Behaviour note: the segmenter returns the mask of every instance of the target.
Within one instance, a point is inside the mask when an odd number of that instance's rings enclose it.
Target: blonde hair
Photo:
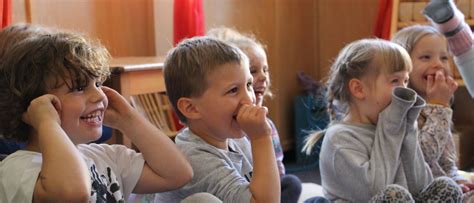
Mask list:
[[[244,53],[239,49],[224,42],[210,37],[194,37],[189,39],[185,39],[169,52],[164,63],[164,78],[168,96],[181,122],[187,123],[187,118],[181,113],[177,107],[177,102],[180,97],[200,97],[208,87],[207,76],[223,65],[229,63],[237,63],[248,67],[248,59]]]
[[[208,31],[206,35],[223,41],[232,45],[236,46],[240,49],[246,54],[248,48],[256,48],[261,50],[266,53],[265,46],[258,40],[256,38],[253,34],[247,33],[241,33],[234,29],[226,27],[216,27],[218,28],[213,28]],[[272,98],[273,94],[270,89],[271,83],[270,77],[268,77],[268,83],[267,88],[264,93],[265,96]]]
[[[425,36],[430,35],[436,35],[445,39],[444,35],[434,28],[435,27],[424,25],[414,25],[402,29],[402,30],[398,31],[392,39],[391,41],[405,48],[408,53],[411,53],[414,47],[419,40]]]
[[[338,56],[331,67],[327,83],[328,87],[327,98],[328,96],[328,110],[332,121],[336,121],[336,113],[332,104],[336,101],[343,105],[347,106],[351,100],[351,96],[348,85],[349,81],[354,78],[361,78],[370,74],[376,76],[383,72],[389,74],[405,70],[411,71],[412,66],[409,54],[401,46],[386,40],[376,39],[361,39],[353,42],[347,45],[340,51]],[[303,151],[309,154],[315,144],[323,135],[324,131],[312,133],[309,137],[308,135]],[[347,112],[342,113],[347,114]]]

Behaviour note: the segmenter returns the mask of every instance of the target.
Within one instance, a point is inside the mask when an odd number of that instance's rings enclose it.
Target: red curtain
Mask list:
[[[11,21],[12,11],[12,7],[11,0],[0,0],[0,15],[1,23],[0,21],[1,28],[3,28],[9,25],[10,25]]]
[[[183,39],[188,38],[195,36],[201,36],[205,34],[204,17],[203,7],[202,4],[202,0],[174,0],[174,43],[175,45]]]
[[[389,40],[390,38],[391,17],[392,13],[392,7],[393,3],[392,0],[379,0],[379,8],[374,31],[374,36],[380,38]]]

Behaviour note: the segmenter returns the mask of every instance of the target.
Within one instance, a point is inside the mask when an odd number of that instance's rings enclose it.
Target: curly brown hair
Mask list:
[[[27,38],[41,34],[45,34],[51,32],[50,28],[42,27],[37,25],[29,24],[17,23],[19,24],[14,24],[7,27],[6,27],[0,31],[0,59],[2,59],[4,54],[7,52],[9,48],[23,40],[27,39]]]
[[[36,35],[23,40],[9,48],[8,52],[5,53],[0,64],[0,113],[0,132],[6,139],[14,139],[20,142],[24,142],[28,140],[32,128],[22,121],[22,115],[27,109],[32,100],[42,95],[64,83],[71,87],[84,86],[93,78],[98,78],[104,80],[110,75],[108,64],[110,56],[106,48],[102,46],[99,42],[93,41],[79,34],[65,31],[57,31],[49,33]]]

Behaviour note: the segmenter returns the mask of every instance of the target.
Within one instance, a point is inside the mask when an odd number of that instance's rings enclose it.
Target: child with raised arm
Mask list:
[[[430,20],[432,24],[437,30],[445,35],[448,41],[449,50],[453,53],[456,66],[460,73],[463,79],[467,89],[472,97],[474,97],[474,51],[473,44],[474,37],[470,27],[464,20],[464,15],[456,6],[452,0],[431,0],[427,7],[424,9],[424,13]]]
[[[0,63],[4,61],[3,56],[9,48],[23,40],[29,37],[35,36],[35,35],[43,33],[43,34],[48,32],[48,29],[42,27],[29,24],[15,24],[5,28],[0,31]],[[20,149],[25,147],[25,143],[17,143],[16,141],[4,139],[2,135],[0,135],[0,154],[7,155],[12,153]]]
[[[462,192],[455,182],[448,178],[443,177],[433,180],[430,169],[425,162],[417,138],[416,120],[420,111],[425,105],[424,100],[416,94],[413,90],[406,88],[412,66],[408,53],[397,44],[382,40],[370,39],[363,39],[351,43],[342,49],[331,68],[328,84],[328,98],[331,105],[334,99],[349,107],[342,120],[332,122],[326,131],[322,146],[320,164],[322,183],[326,197],[333,201],[370,202],[411,202],[415,201],[432,202],[457,202],[461,200]],[[317,137],[315,133],[310,139]]]
[[[183,185],[192,178],[192,170],[185,158],[166,135],[156,128],[131,107],[125,99],[115,91],[101,85],[109,74],[108,62],[109,54],[103,46],[74,33],[58,31],[39,35],[21,41],[6,52],[0,67],[0,131],[5,137],[28,143],[26,149],[15,152],[0,163],[0,202],[125,202],[131,192],[140,193],[150,193],[175,189]],[[102,123],[119,130],[131,139],[142,153],[138,153],[121,145],[91,144],[84,144],[101,137]]]
[[[272,97],[272,94],[270,90],[270,80],[269,67],[265,50],[263,45],[254,37],[250,35],[240,33],[232,29],[224,27],[214,28],[208,31],[207,35],[219,39],[236,46],[249,58],[250,71],[253,78],[253,88],[256,99],[256,103],[258,106],[262,106],[264,101],[264,97]],[[285,167],[283,163],[283,151],[277,129],[271,119],[267,117],[267,121],[272,129],[271,134],[279,173],[281,181],[281,203],[289,202],[292,203],[298,201],[302,190],[302,185],[301,181],[297,176],[285,173]]]
[[[413,70],[410,76],[410,87],[412,88],[428,102],[427,106],[423,109],[418,119],[418,123],[420,131],[419,135],[419,139],[425,160],[431,168],[434,177],[445,176],[452,178],[460,185],[464,192],[474,189],[474,184],[460,175],[456,165],[457,155],[451,131],[452,127],[452,110],[450,107],[450,103],[458,84],[453,79],[448,60],[449,56],[446,38],[434,28],[430,26],[415,25],[403,29],[396,33],[392,41],[399,44],[409,52],[413,63]]]
[[[267,111],[265,107],[255,105],[255,96],[252,86],[252,76],[250,72],[248,59],[239,49],[219,40],[208,37],[195,37],[182,42],[169,52],[164,64],[165,82],[169,98],[181,121],[186,124],[186,128],[178,134],[175,140],[177,145],[185,154],[193,167],[194,173],[193,179],[183,187],[175,191],[157,194],[156,201],[163,202],[177,202],[190,194],[201,192],[205,192],[213,194],[224,202],[280,202],[280,182],[271,135],[271,129],[267,121]]]

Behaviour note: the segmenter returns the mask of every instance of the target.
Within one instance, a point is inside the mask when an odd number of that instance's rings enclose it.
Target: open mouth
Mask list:
[[[257,97],[263,96],[264,95],[264,91],[262,90],[255,90],[254,93]]]
[[[102,111],[100,110],[96,110],[98,111],[95,111],[91,113],[84,116],[81,116],[80,119],[85,120],[87,122],[93,123],[96,122],[101,122],[102,120]]]
[[[431,77],[435,78],[435,74],[428,74],[426,75],[422,78],[426,81],[427,81],[429,76],[433,76]]]

